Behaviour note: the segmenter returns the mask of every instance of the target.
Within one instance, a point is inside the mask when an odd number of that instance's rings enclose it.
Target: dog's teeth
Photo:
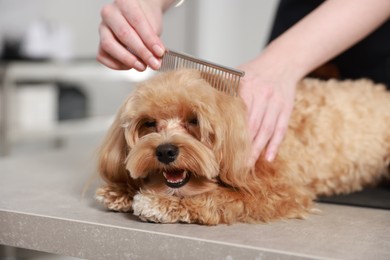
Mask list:
[[[185,178],[187,174],[187,171],[184,171],[182,174],[181,178],[177,179],[173,179],[169,178],[169,174],[167,174],[164,170],[163,175],[167,181],[167,182],[172,183],[178,183],[182,182]]]

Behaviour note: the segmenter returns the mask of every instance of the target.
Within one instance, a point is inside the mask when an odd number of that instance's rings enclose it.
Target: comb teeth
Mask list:
[[[162,58],[162,63],[159,71],[165,72],[166,71],[175,70],[183,68],[190,69],[194,69],[200,71],[202,76],[211,86],[232,96],[237,96],[239,87],[240,78],[245,75],[243,71],[238,70],[213,63],[196,58],[189,55],[170,50],[167,50]]]

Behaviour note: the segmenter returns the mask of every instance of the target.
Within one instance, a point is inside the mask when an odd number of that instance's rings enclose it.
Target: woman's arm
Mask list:
[[[283,138],[286,131],[293,106],[296,84],[303,77],[316,68],[344,51],[370,34],[390,17],[390,1],[386,0],[328,0],[268,45],[260,55],[253,60],[241,66],[247,73],[242,82],[241,95],[248,107],[248,120],[249,128],[252,138],[252,151],[249,164],[253,164],[266,146],[265,157],[272,162],[276,154],[277,149]]]

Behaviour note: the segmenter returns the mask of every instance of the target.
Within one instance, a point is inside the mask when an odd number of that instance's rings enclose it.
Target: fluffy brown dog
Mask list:
[[[297,89],[295,106],[286,136],[274,161],[270,163],[260,157],[253,168],[247,168],[247,159],[250,146],[246,124],[245,106],[241,99],[216,90],[202,78],[200,73],[192,70],[179,71],[163,73],[139,85],[121,107],[101,149],[99,169],[106,185],[97,191],[97,198],[111,210],[132,212],[143,220],[165,223],[181,222],[213,225],[218,223],[257,222],[288,218],[303,218],[312,208],[313,200],[319,195],[329,195],[357,191],[368,185],[372,185],[389,175],[390,149],[390,95],[383,87],[366,80],[338,82],[333,80],[327,82],[310,79],[302,80]]]

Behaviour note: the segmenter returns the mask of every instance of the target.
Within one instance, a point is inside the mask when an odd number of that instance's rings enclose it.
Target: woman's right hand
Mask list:
[[[126,70],[134,68],[138,71],[144,71],[148,65],[153,69],[158,69],[161,64],[161,58],[165,51],[164,46],[158,35],[162,32],[162,18],[164,9],[168,7],[166,2],[159,0],[115,0],[113,3],[105,5],[101,11],[101,15],[102,21],[99,28],[100,41],[97,60],[104,65],[110,68],[118,70]]]

